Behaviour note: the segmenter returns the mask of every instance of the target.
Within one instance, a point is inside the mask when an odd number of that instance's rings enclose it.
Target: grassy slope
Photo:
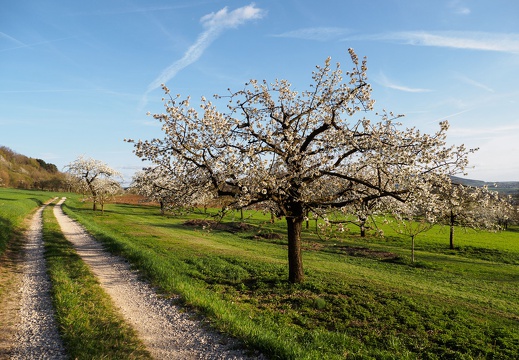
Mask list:
[[[461,251],[448,251],[448,232],[438,229],[417,238],[417,264],[409,264],[409,240],[390,235],[387,239],[361,239],[354,235],[323,242],[310,233],[304,233],[306,283],[293,286],[287,284],[286,246],[283,240],[252,239],[255,230],[233,234],[228,231],[194,229],[181,225],[185,218],[167,218],[159,216],[156,208],[126,205],[110,205],[103,215],[93,213],[80,203],[69,200],[65,210],[75,216],[115,251],[127,257],[165,292],[181,293],[186,304],[196,307],[210,318],[214,325],[275,358],[292,359],[347,358],[514,358],[519,351],[519,333],[517,327],[519,319],[519,234],[515,232],[493,234],[458,231],[457,242]],[[266,218],[256,214],[249,222],[267,229]],[[284,223],[280,221],[267,230],[283,234]]]

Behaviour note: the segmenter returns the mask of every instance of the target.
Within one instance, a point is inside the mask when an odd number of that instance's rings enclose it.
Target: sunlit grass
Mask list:
[[[252,226],[245,231],[232,226],[210,231],[201,226],[196,228],[183,225],[186,220],[207,218],[204,214],[175,217],[160,216],[157,208],[128,205],[109,205],[103,215],[93,212],[71,198],[64,209],[77,218],[112,250],[125,256],[164,292],[180,294],[185,304],[197,309],[208,317],[214,326],[240,339],[247,345],[261,350],[273,358],[296,359],[389,358],[514,358],[519,350],[519,336],[517,325],[519,318],[519,269],[516,262],[519,252],[515,244],[505,244],[517,240],[518,233],[460,233],[459,241],[480,250],[469,254],[461,248],[455,251],[448,250],[448,234],[438,229],[417,238],[417,263],[409,262],[410,245],[406,239],[391,235],[386,238],[360,238],[352,227],[351,234],[326,240],[305,229],[303,237],[306,282],[291,286],[287,281],[287,261],[284,220],[270,225],[268,213],[250,212],[246,222]],[[240,222],[240,215],[234,212],[225,222]],[[490,248],[497,255],[488,260],[482,250]],[[267,240],[258,234],[277,233],[282,237],[270,236]],[[494,241],[501,241],[501,245],[492,247]],[[471,243],[470,237],[479,238]]]
[[[14,189],[0,188],[0,256],[4,252],[9,242],[14,239],[21,236],[22,232],[26,227],[24,221],[30,213],[45,202],[53,198],[55,193]]]

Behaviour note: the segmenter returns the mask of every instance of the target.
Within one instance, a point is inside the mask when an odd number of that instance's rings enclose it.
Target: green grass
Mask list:
[[[0,188],[0,256],[2,255],[11,241],[21,236],[23,231],[26,227],[24,224],[24,219],[39,206],[45,202],[53,198],[57,194],[48,192]]]
[[[203,218],[203,214],[169,218],[160,216],[157,208],[131,205],[108,205],[103,215],[88,210],[88,206],[69,198],[64,210],[80,221],[113,252],[123,255],[163,292],[180,294],[185,305],[195,308],[207,317],[215,327],[240,339],[251,348],[259,349],[272,358],[285,359],[488,359],[515,359],[519,349],[519,260],[519,234],[514,231],[495,233],[457,231],[458,250],[448,250],[448,231],[438,228],[417,237],[417,263],[409,262],[410,242],[386,230],[387,238],[360,238],[353,228],[349,234],[328,240],[320,239],[307,230],[303,235],[305,283],[293,286],[287,283],[286,240],[273,236],[266,240],[257,234],[285,234],[285,221],[268,224],[268,216],[250,211],[247,221],[252,227],[246,231],[237,231],[235,227],[209,231],[182,225],[186,219]],[[227,221],[238,221],[228,216]]]
[[[151,358],[134,331],[123,321],[121,316],[116,310],[109,297],[101,288],[97,280],[70,244],[64,237],[52,212],[52,205],[44,209],[44,221],[43,236],[45,247],[45,256],[48,266],[48,270],[52,283],[52,294],[61,336],[71,359],[147,359]]]

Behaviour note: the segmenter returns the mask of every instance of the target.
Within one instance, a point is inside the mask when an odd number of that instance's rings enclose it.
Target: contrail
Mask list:
[[[168,67],[154,80],[150,83],[144,96],[142,102],[143,107],[147,101],[147,95],[154,90],[160,87],[175,76],[181,70],[198,60],[210,44],[225,30],[231,28],[235,28],[249,20],[258,19],[264,17],[265,11],[256,7],[253,3],[229,12],[226,6],[217,12],[205,15],[200,20],[203,26],[206,30],[199,35],[195,43],[190,46],[182,58],[176,61]]]

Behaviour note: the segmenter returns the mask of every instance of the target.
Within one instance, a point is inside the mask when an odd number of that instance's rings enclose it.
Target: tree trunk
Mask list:
[[[286,219],[287,223],[288,241],[288,251],[289,273],[289,282],[294,283],[299,283],[303,282],[304,278],[303,266],[302,262],[301,243],[301,233],[303,221],[303,216],[299,215],[300,216],[287,216]]]
[[[97,192],[93,186],[92,184],[93,180],[93,179],[89,182],[87,181],[88,186],[90,191],[92,195],[93,207],[93,211],[95,212],[97,208]]]
[[[366,223],[366,219],[360,219],[360,235],[361,237],[365,237],[366,235],[366,229],[365,225]]]
[[[453,242],[454,236],[454,225],[451,224],[450,227],[450,249],[454,249],[454,240]]]
[[[412,263],[416,262],[415,261],[415,236],[413,235],[411,236],[412,242]]]
[[[450,234],[449,238],[450,242],[450,249],[454,249],[454,231],[455,217],[452,211],[451,210],[450,221]]]

